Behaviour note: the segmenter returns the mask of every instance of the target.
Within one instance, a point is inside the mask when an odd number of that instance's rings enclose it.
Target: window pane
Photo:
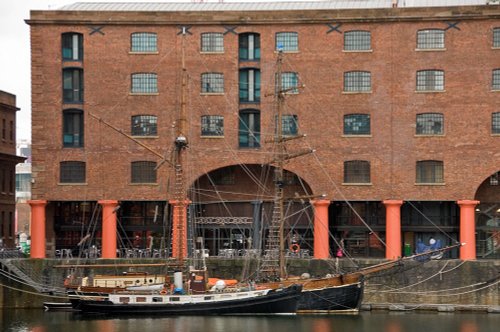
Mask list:
[[[241,69],[239,77],[239,92],[240,102],[260,102],[260,71],[257,69]]]
[[[370,135],[370,115],[366,114],[350,114],[344,116],[344,135]]]
[[[444,90],[444,71],[438,70],[425,70],[417,72],[417,91],[440,91]]]
[[[371,33],[368,31],[349,31],[344,33],[344,50],[348,51],[359,50],[371,50]]]
[[[497,112],[492,114],[492,134],[500,134],[500,112]]]
[[[371,73],[362,71],[353,71],[344,73],[344,92],[362,92],[371,91]]]
[[[204,73],[201,77],[201,89],[202,93],[223,93],[224,91],[224,78],[222,73]]]
[[[63,71],[63,103],[79,103],[83,102],[83,70],[78,68],[64,68]]]
[[[158,93],[157,82],[157,74],[153,73],[137,73],[132,75],[132,80],[131,93]]]
[[[157,52],[157,33],[132,33],[131,36],[131,52]]]
[[[76,33],[64,33],[61,38],[62,46],[62,56],[63,60],[77,61],[81,61],[83,58],[83,35]]]
[[[443,134],[443,130],[444,118],[442,114],[438,113],[426,113],[422,114],[417,114],[416,123],[416,135],[439,135]]]
[[[344,183],[370,183],[370,163],[367,161],[353,160],[355,161],[346,161],[344,164]]]
[[[445,36],[444,30],[432,29],[426,30],[421,30],[417,32],[417,49],[440,49],[444,48],[444,34]]]
[[[63,113],[63,147],[83,147],[83,111],[79,110],[64,110]]]
[[[298,117],[299,116],[295,115],[285,114],[287,115],[282,115],[282,135],[285,136],[296,136],[298,133]],[[277,121],[277,115],[275,118],[275,124]],[[276,128],[275,132],[277,132],[277,125]]]
[[[299,92],[297,88],[298,86],[298,74],[294,72],[286,72],[282,73],[282,83],[281,81],[282,87],[281,85],[282,91],[283,91],[287,93],[292,93],[296,94]]]
[[[223,136],[224,134],[224,118],[223,116],[215,115],[210,115],[206,116],[202,116],[201,119],[201,135],[204,136]]]
[[[494,28],[493,31],[493,47],[500,47],[500,28]]]
[[[492,90],[500,90],[500,69],[494,69],[492,75]]]
[[[276,34],[276,50],[280,52],[280,50],[285,52],[290,51],[298,51],[298,33],[294,32],[282,32]]]
[[[221,33],[203,33],[201,36],[201,51],[204,52],[224,52],[224,41],[223,34]]]
[[[157,136],[157,117],[150,115],[139,115],[132,117],[132,123],[131,134],[134,136]]]
[[[135,162],[132,162],[131,167],[131,183],[156,183],[156,162],[146,161],[139,161]]]
[[[239,118],[239,147],[250,147],[254,148],[256,147],[260,147],[260,115],[259,111],[255,110],[251,110],[247,111],[241,111]]]
[[[60,183],[85,183],[85,163],[76,161],[68,161],[60,163]]]
[[[443,161],[418,161],[417,166],[416,183],[444,183],[443,165]]]
[[[260,60],[260,35],[251,33],[249,34],[239,34],[239,56],[240,60]]]

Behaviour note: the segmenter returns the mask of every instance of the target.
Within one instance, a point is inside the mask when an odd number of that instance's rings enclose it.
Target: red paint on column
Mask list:
[[[474,200],[460,200],[456,202],[460,207],[460,242],[463,244],[460,248],[460,259],[465,260],[476,260],[476,249],[475,226],[475,207],[481,202]]]
[[[330,257],[329,252],[329,233],[328,212],[329,200],[315,200],[311,201],[314,207],[314,258],[319,259],[327,259]]]
[[[44,200],[31,200],[27,202],[31,205],[31,222],[30,231],[31,239],[30,258],[46,258],[46,216],[45,207],[48,201]]]
[[[103,206],[102,219],[102,246],[101,257],[104,258],[113,259],[117,257],[116,251],[117,247],[117,224],[116,209],[118,205],[118,201],[114,200],[101,200],[97,202]]]
[[[172,206],[172,258],[183,259],[187,257],[187,208],[192,201],[186,200],[182,201],[176,200],[170,200],[169,202]]]
[[[401,214],[400,209],[403,202],[402,200],[384,200],[383,203],[386,207],[386,259],[393,260],[397,260],[402,256],[401,223]]]

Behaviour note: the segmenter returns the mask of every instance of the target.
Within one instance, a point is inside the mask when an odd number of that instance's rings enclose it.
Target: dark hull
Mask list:
[[[68,302],[63,303],[53,302],[45,302],[44,301],[43,306],[46,311],[69,311],[74,310],[72,306],[72,303]]]
[[[314,312],[337,311],[341,311],[358,310],[361,304],[363,296],[363,282],[355,283],[346,285],[331,287],[327,287],[315,290],[304,290],[301,294],[299,301],[298,308],[298,312]]]
[[[76,299],[72,300],[74,307],[84,313],[96,313],[112,315],[220,315],[270,314],[277,314],[294,313],[296,312],[301,290],[301,286],[291,286],[279,291],[275,290],[270,291],[266,296],[247,299],[236,300],[205,303],[194,303],[178,304],[174,303],[158,304],[115,304],[110,301],[103,301]]]

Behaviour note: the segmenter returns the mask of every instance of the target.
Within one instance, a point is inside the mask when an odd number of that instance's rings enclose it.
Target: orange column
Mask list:
[[[460,248],[460,260],[476,260],[476,249],[475,226],[475,206],[481,202],[474,200],[460,200],[456,202],[460,207],[460,242],[463,244]]]
[[[30,258],[46,258],[46,218],[45,207],[48,201],[44,200],[31,200],[27,202],[31,205],[31,225],[30,227],[31,239]]]
[[[116,253],[117,245],[117,226],[116,209],[118,205],[118,201],[114,200],[101,200],[97,202],[102,205],[103,209],[102,218],[102,245],[101,258],[106,258],[113,259],[117,257]]]
[[[402,255],[401,228],[401,217],[400,208],[403,202],[402,200],[384,200],[383,203],[386,207],[386,259],[393,260],[399,259]]]
[[[330,257],[329,252],[329,235],[328,212],[328,207],[330,204],[330,200],[312,200],[311,202],[314,207],[314,258],[319,259],[327,259]]]
[[[187,208],[191,201],[187,200],[182,201],[176,200],[170,200],[169,202],[172,206],[172,253],[171,257],[174,258],[183,259],[187,257]]]

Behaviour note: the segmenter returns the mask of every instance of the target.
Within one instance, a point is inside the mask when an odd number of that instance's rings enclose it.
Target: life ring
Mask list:
[[[160,292],[161,295],[166,295],[167,293],[167,291],[164,287]]]
[[[294,253],[298,253],[300,250],[300,246],[296,243],[295,243],[290,246],[290,250]]]

